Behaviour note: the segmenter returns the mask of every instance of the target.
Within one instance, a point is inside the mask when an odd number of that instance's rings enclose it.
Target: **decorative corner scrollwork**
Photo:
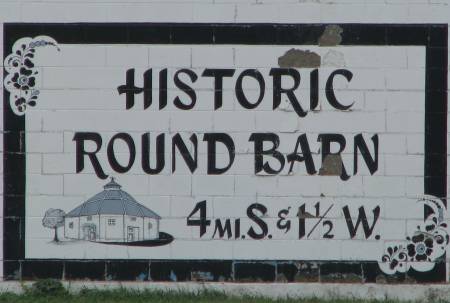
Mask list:
[[[37,79],[39,76],[39,70],[35,65],[34,61],[37,49],[41,47],[52,46],[56,48],[59,51],[56,41],[50,37],[46,36],[40,36],[33,38],[22,38],[16,41],[13,46],[12,53],[5,58],[4,65],[7,75],[4,80],[4,87],[10,94],[9,99],[10,107],[15,114],[20,116],[24,115],[28,107],[32,107],[36,106],[40,92],[36,87]]]
[[[379,263],[380,269],[387,274],[394,274],[398,272],[405,272],[412,268],[417,271],[425,272],[433,269],[437,260],[445,254],[447,245],[449,244],[449,235],[447,229],[447,224],[444,220],[444,215],[446,208],[441,199],[427,195],[417,201],[423,203],[425,208],[429,208],[429,213],[422,224],[418,225],[416,230],[412,236],[406,237],[406,241],[390,245],[386,250]]]

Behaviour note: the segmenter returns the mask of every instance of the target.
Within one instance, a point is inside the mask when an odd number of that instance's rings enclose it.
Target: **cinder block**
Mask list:
[[[365,8],[364,13],[366,20],[373,20],[380,23],[389,22],[389,20],[396,20],[396,22],[407,22],[411,17],[408,13],[408,9],[401,5],[395,5],[383,3],[379,3],[367,2]]]
[[[175,111],[170,113],[170,127],[171,131],[194,131],[207,132],[213,128],[213,113],[204,111],[205,112],[197,111]]]
[[[179,195],[183,196],[187,196],[191,195],[191,175],[175,175],[171,176],[159,175],[153,175],[155,176],[150,176],[149,180],[150,184],[150,195],[164,195],[175,196]]]
[[[394,69],[390,70],[386,70],[386,89],[409,90],[424,90],[425,86],[425,75],[424,70],[419,69],[399,70]]]
[[[111,47],[106,47],[106,66],[119,66],[128,68],[147,67],[149,66],[149,48],[145,46],[133,46],[127,45],[123,46],[115,45]]]
[[[0,4],[0,20],[2,20],[2,22],[15,22],[20,21],[21,11],[21,6],[23,6],[19,3],[11,2],[5,2]]]
[[[272,132],[279,133],[288,132],[292,133],[298,131],[299,127],[299,119],[297,115],[293,112],[273,111],[267,111],[263,112],[259,111],[255,114],[256,126],[256,130],[259,132]]]
[[[271,5],[249,4],[238,4],[237,7],[236,22],[279,22],[279,5]]]
[[[191,56],[191,48],[181,45],[178,46],[174,45],[169,46],[161,45],[152,45],[149,49],[149,57],[148,61],[151,68],[166,68],[173,67],[180,68],[184,67],[187,68],[192,67]]]
[[[192,4],[180,2],[163,2],[141,3],[134,3],[131,5],[124,3],[118,3],[114,5],[109,5],[105,7],[109,22],[186,22],[192,22],[193,14],[193,9]]]
[[[424,160],[423,156],[417,155],[386,155],[385,159],[385,163],[386,175],[391,176],[423,176],[424,172],[424,167],[423,163]]]
[[[81,44],[75,45],[67,44],[58,45],[59,50],[55,47],[48,47],[38,48],[36,51],[36,55],[34,61],[35,66],[40,67],[55,67],[59,68],[74,67],[96,67],[105,66],[106,62],[106,49],[104,46],[94,45],[85,45]]]
[[[407,138],[408,137],[403,134],[379,134],[379,151],[380,153],[389,154],[405,154],[407,151]]]
[[[385,131],[385,114],[382,112],[363,112],[359,113],[345,112],[320,112],[316,115],[309,115],[299,121],[300,129],[304,129],[309,131],[321,133],[322,132],[326,133],[330,131],[330,125],[335,125],[335,131],[346,133],[355,132],[355,125],[358,125],[358,131],[363,132],[381,132]]]
[[[48,67],[42,68],[43,80],[44,78],[43,88],[48,89],[84,89],[88,88],[97,89],[101,88],[108,89],[117,89],[118,86],[125,83],[125,72],[123,68],[105,67],[100,68],[92,67],[82,67],[78,66],[76,67]]]
[[[216,2],[212,4],[207,1],[203,1],[199,2],[194,2],[192,6],[193,6],[193,21],[210,22],[215,22],[220,23],[222,22],[227,23],[231,23],[235,21],[236,6],[232,3],[218,3]]]
[[[27,152],[37,152],[41,153],[54,152],[63,152],[63,145],[64,147],[63,138],[63,132],[44,132],[40,133],[30,132],[26,132],[26,146]]]
[[[232,46],[213,46],[215,47],[207,46],[195,46],[191,48],[192,52],[192,67],[201,68],[229,68],[234,65],[233,54],[234,51]]]
[[[420,134],[418,135],[413,135],[413,134],[407,136],[407,150],[408,154],[424,154],[425,150],[425,135]]]
[[[423,90],[417,91],[411,92],[413,91],[400,90],[402,91],[392,91],[387,94],[387,100],[386,104],[388,113],[406,112],[416,112],[425,113],[425,93]]]
[[[424,133],[425,129],[424,128],[424,121],[425,117],[424,113],[403,111],[401,112],[387,113],[386,117],[387,121],[387,132],[398,133],[398,132],[411,133]]]
[[[219,132],[231,132],[254,131],[256,128],[256,114],[253,112],[243,112],[237,111],[233,112],[229,111],[216,111],[213,116],[214,126],[214,131]],[[234,123],[230,123],[231,120]]]
[[[306,2],[302,2],[298,3],[284,3],[279,6],[279,19],[285,22],[291,22],[296,23],[300,19],[305,21],[301,22],[314,23],[319,23],[321,18],[321,10],[323,5],[318,4],[320,3]],[[280,2],[273,1],[272,3],[280,4]]]
[[[193,194],[198,195],[226,196],[230,196],[234,195],[234,176],[218,175],[197,175],[192,177],[192,190]]]
[[[364,195],[370,197],[392,197],[390,196],[400,197],[405,196],[405,177],[398,177],[376,176],[363,176],[363,181]]]
[[[63,195],[64,193],[63,179],[63,175],[49,175],[31,174],[27,174],[27,184],[26,193],[30,195]]]

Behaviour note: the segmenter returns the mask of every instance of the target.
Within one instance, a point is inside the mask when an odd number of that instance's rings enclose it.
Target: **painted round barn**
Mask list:
[[[121,189],[121,186],[111,177],[111,181],[104,186],[104,190],[86,201],[82,204],[71,211],[65,216],[64,235],[66,238],[101,242],[133,242],[158,239],[159,235],[159,220],[162,218],[157,214],[139,203],[129,194]]]

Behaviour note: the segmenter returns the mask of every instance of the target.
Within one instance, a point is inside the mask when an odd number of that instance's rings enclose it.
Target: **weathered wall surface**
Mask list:
[[[110,1],[41,1],[1,2],[0,13],[5,90],[1,90],[3,129],[3,272],[6,279],[53,277],[70,279],[182,281],[186,280],[363,282],[446,281],[448,276],[447,148],[448,1],[365,1],[172,1],[168,2]]]

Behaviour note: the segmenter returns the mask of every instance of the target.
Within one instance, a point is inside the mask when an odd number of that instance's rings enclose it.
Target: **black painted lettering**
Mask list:
[[[178,95],[174,100],[174,105],[178,108],[183,110],[187,110],[191,109],[195,106],[196,100],[196,94],[194,89],[185,83],[181,80],[179,74],[183,73],[190,77],[190,82],[195,83],[198,77],[195,72],[189,69],[182,69],[178,71],[177,71],[174,76],[174,84],[180,89],[188,95],[191,101],[188,103],[183,103],[179,97]]]
[[[280,153],[277,149],[280,143],[278,135],[271,133],[253,133],[248,140],[254,142],[255,164],[255,174],[259,174],[262,170],[269,174],[278,174],[284,168],[285,160],[284,156]],[[277,159],[280,164],[280,168],[276,170],[271,167],[268,162],[263,162],[263,155],[269,155]],[[272,142],[272,148],[265,150],[263,148],[265,142]]]
[[[142,93],[143,89],[135,86],[135,74],[134,76],[135,70],[133,69],[128,69],[126,72],[126,84],[122,85],[117,88],[119,95],[125,93],[126,97],[126,108],[127,110],[133,107],[135,103],[135,95],[138,94]]]
[[[79,173],[84,170],[84,156],[87,155],[94,169],[97,176],[101,179],[105,179],[109,176],[104,173],[104,172],[96,155],[100,150],[102,145],[102,138],[99,133],[87,132],[76,132],[72,140],[76,142],[76,173]],[[86,151],[84,145],[85,141],[91,141],[95,143],[96,147],[95,151],[91,152]]]
[[[190,140],[194,147],[194,156],[191,155],[180,134],[176,134],[172,139],[172,173],[176,170],[175,150],[177,147],[185,162],[188,166],[192,174],[197,168],[198,158],[198,142],[196,134],[191,135]]]
[[[108,144],[107,151],[108,160],[113,170],[119,173],[124,173],[128,172],[134,163],[136,154],[136,150],[134,142],[132,138],[129,134],[125,133],[118,133],[112,137]],[[121,140],[125,142],[127,146],[129,151],[129,155],[128,164],[125,166],[121,165],[117,160],[114,149],[114,144],[116,140]]]
[[[167,105],[167,69],[164,69],[160,71],[159,76],[159,108],[160,110],[166,107]]]
[[[163,169],[165,165],[165,159],[164,155],[165,149],[165,134],[159,134],[156,139],[156,167],[152,168],[150,164],[150,133],[146,133],[142,135],[142,157],[141,161],[142,163],[142,167],[145,173],[153,175],[160,173]]]
[[[195,205],[195,207],[186,219],[187,222],[187,226],[197,226],[199,227],[200,237],[202,237],[206,232],[207,226],[211,225],[211,220],[207,219],[206,215],[207,213],[207,207],[206,200],[199,202]],[[193,218],[194,214],[198,212],[199,214],[199,218]]]
[[[147,109],[152,103],[152,69],[150,69],[145,72],[144,73],[143,77],[144,83],[144,109]]]
[[[344,76],[347,80],[349,83],[354,75],[348,70],[344,69],[338,69],[331,73],[326,83],[326,96],[329,103],[335,108],[339,110],[346,110],[352,107],[354,103],[353,101],[350,105],[346,106],[339,102],[336,97],[334,91],[333,83],[335,75],[340,75]]]
[[[262,101],[265,93],[265,85],[264,78],[258,70],[254,69],[246,69],[241,73],[236,81],[235,91],[238,102],[246,109],[253,109],[257,107]],[[253,78],[258,81],[259,90],[259,94],[258,98],[256,102],[252,103],[247,99],[243,90],[242,84],[244,77],[249,77]]]
[[[314,162],[312,157],[309,145],[306,134],[301,134],[297,139],[294,151],[286,157],[289,163],[290,161],[290,166],[289,173],[293,172],[293,168],[295,161],[300,162],[304,161],[308,175],[313,175],[317,172],[315,168]],[[298,153],[298,149],[299,145],[301,149],[301,155]]]
[[[319,71],[318,69],[314,69],[310,74],[310,110],[317,110],[317,107],[319,103]]]
[[[374,157],[372,157],[365,141],[362,134],[359,134],[354,137],[354,176],[358,170],[358,150],[360,151],[367,166],[369,170],[372,175],[378,170],[378,135],[371,136],[371,139],[373,143],[374,149]]]
[[[263,239],[268,233],[268,227],[266,222],[259,216],[254,212],[256,211],[260,212],[261,216],[263,216],[267,213],[267,209],[264,205],[256,203],[254,203],[247,208],[247,215],[249,219],[250,219],[257,224],[260,230],[260,232],[256,232],[254,228],[252,227],[251,226],[247,233],[252,239]]]
[[[273,109],[278,108],[281,103],[281,95],[285,93],[287,97],[297,115],[301,117],[305,117],[307,113],[302,108],[294,92],[298,88],[300,84],[300,73],[296,69],[282,68],[272,68],[269,75],[273,77]],[[289,76],[294,80],[294,84],[290,89],[282,88],[281,81],[282,76]]]
[[[214,232],[212,238],[214,238],[216,234],[216,232],[218,232],[219,238],[223,238],[225,235],[225,233],[227,233],[227,237],[229,240],[232,236],[231,220],[226,218],[225,223],[223,227],[222,224],[221,219],[216,219],[215,222],[215,227]]]
[[[232,165],[234,161],[235,155],[235,147],[234,143],[232,139],[228,134],[222,133],[208,133],[203,136],[203,141],[207,141],[207,160],[208,164],[207,173],[216,175],[225,173]],[[229,159],[228,165],[222,168],[218,168],[216,164],[216,146],[217,142],[224,144],[228,151]]]
[[[374,217],[371,226],[369,226],[368,220],[365,212],[364,207],[361,206],[358,210],[358,216],[356,224],[353,223],[350,212],[348,206],[344,206],[343,211],[344,215],[351,238],[353,239],[356,235],[360,223],[362,223],[364,233],[367,240],[372,234],[376,223],[379,217],[380,213],[380,209],[379,205],[372,210]]]
[[[214,77],[214,109],[216,110],[222,107],[223,102],[222,100],[223,96],[222,92],[223,88],[223,78],[226,77],[231,77],[234,75],[235,71],[234,69],[205,69],[203,73],[202,72],[202,77]]]

